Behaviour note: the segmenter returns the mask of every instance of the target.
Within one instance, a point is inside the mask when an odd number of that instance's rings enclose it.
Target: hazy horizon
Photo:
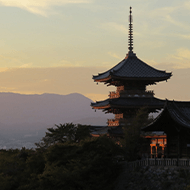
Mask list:
[[[35,147],[34,143],[39,142],[45,135],[47,128],[50,128],[60,124],[69,123],[89,125],[94,125],[105,126],[108,118],[114,118],[113,114],[104,114],[102,111],[98,110],[96,112],[92,109],[90,105],[92,101],[88,98],[82,95],[77,93],[73,93],[68,95],[48,94],[48,93],[37,95],[38,94],[27,95],[12,93],[0,93],[0,103],[1,107],[0,112],[0,128],[1,132],[0,137],[0,149],[13,148],[20,148],[24,146],[28,148]]]

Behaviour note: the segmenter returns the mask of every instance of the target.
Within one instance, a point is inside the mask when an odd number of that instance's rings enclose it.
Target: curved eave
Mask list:
[[[93,76],[94,81],[97,82],[105,82],[111,79],[124,80],[146,80],[153,81],[157,82],[169,79],[172,75],[173,74],[162,70],[160,70],[156,69],[137,58],[136,55],[134,56],[129,56],[125,59],[124,59],[112,68],[106,71],[95,76]]]
[[[152,83],[163,81],[170,79],[170,78],[172,75],[172,73],[167,73],[171,75],[164,77],[124,77],[118,76],[113,74],[108,76],[108,77],[100,79],[95,79],[95,77],[93,78],[94,80],[94,82],[108,82],[112,79],[117,80],[123,81],[121,80],[128,81],[148,81]]]
[[[131,109],[129,108],[134,109],[139,108],[145,106],[146,108],[146,106],[150,109],[162,109],[163,107],[164,106],[154,105],[135,105],[137,106],[131,105],[132,106],[126,105],[128,106],[124,105],[123,106],[121,105],[107,104],[109,105],[101,106],[93,106],[92,105],[93,109],[106,109],[113,108],[124,109],[128,108]]]
[[[179,126],[181,126],[185,128],[190,130],[190,122],[187,121],[183,121],[183,122],[179,119],[177,119],[173,117],[172,118],[175,122],[179,124]]]
[[[106,82],[110,80],[111,78],[112,80],[112,76],[110,74],[108,77],[101,79],[94,79],[93,77],[94,81],[95,82]]]
[[[111,107],[111,105],[109,103],[108,105],[102,106],[92,106],[94,110],[95,109],[107,109]]]
[[[178,127],[182,127],[186,129],[190,130],[190,119],[181,112],[179,107],[178,106],[180,104],[184,104],[182,105],[189,104],[190,104],[190,102],[178,102],[170,101],[166,100],[166,105],[165,103],[164,109],[157,117],[152,123],[142,129],[144,131],[164,131],[165,129],[165,125],[161,124],[166,120],[163,118],[165,114],[169,114],[170,118],[180,126]],[[176,105],[177,103],[178,105]]]
[[[163,119],[161,118],[164,112],[165,112],[165,108],[154,120],[153,122],[152,122],[148,125],[142,128],[141,130],[146,132],[151,131],[164,131],[164,128],[161,127],[160,129],[160,126],[157,125],[157,123],[161,121]]]
[[[91,107],[94,109],[105,109],[110,107],[110,99],[107,99],[103,101],[99,101],[95,103],[91,103]]]
[[[168,111],[172,119],[181,126],[185,127],[186,128],[190,129],[190,120],[187,116],[183,114],[178,106],[173,102],[172,101],[171,105],[169,105],[167,109],[168,109]],[[173,110],[175,111],[172,111]]]
[[[123,98],[109,99],[102,101],[94,103],[91,104],[92,108],[95,109],[107,109],[111,108],[122,109],[126,109],[126,108],[130,109],[134,109],[146,106],[147,107],[150,109],[162,109],[164,107],[165,101],[166,100],[162,100],[155,98],[140,98],[136,97],[138,98]]]

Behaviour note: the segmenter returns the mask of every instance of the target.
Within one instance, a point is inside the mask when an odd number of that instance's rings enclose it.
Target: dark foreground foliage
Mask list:
[[[125,156],[126,160],[130,161],[134,161],[140,159],[141,157],[142,152],[143,148],[149,146],[149,142],[144,138],[143,137],[142,133],[141,128],[146,126],[146,125],[152,121],[152,119],[150,118],[148,118],[148,111],[146,107],[141,107],[143,108],[139,109],[136,115],[131,122],[132,123],[126,123],[126,124],[123,129],[124,131],[124,139],[122,142],[123,147],[125,150]]]
[[[79,142],[89,137],[90,137],[90,130],[89,125],[85,125],[69,123],[64,123],[66,124],[55,125],[55,127],[49,128],[47,129],[48,131],[46,134],[39,143],[35,143],[35,144],[38,148],[42,148],[45,149],[48,147],[57,143],[74,142]]]
[[[112,140],[105,137],[93,138],[89,138],[85,131],[84,138],[79,140],[74,140],[73,136],[70,140],[62,142],[60,141],[48,146],[39,148],[35,150],[29,150],[24,148],[20,150],[0,150],[0,189],[5,190],[50,190],[54,189],[59,190],[88,190],[113,189],[113,182],[117,177],[120,170],[117,163],[114,160],[115,156],[120,153],[120,149]]]

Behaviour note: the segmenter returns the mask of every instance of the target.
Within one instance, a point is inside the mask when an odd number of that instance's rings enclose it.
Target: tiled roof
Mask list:
[[[108,131],[109,135],[112,135],[117,136],[115,135],[122,136],[124,134],[123,131],[122,126],[117,126],[115,127],[109,127]]]
[[[102,101],[97,102],[95,103],[91,103],[91,105],[95,110],[97,106],[98,107],[102,107],[110,105],[110,106],[117,107],[144,107],[142,106],[154,107],[163,108],[165,103],[165,100],[158,99],[153,97],[149,98],[146,98],[134,97],[132,98],[121,98],[109,99]]]
[[[154,68],[148,65],[139,59],[137,58],[135,54],[129,56],[127,56],[129,57],[123,60],[115,66],[109,70],[103,73],[96,75],[98,76],[93,76],[94,81],[104,79],[110,76],[112,76],[131,79],[131,78],[136,79],[140,78],[141,80],[144,79],[148,80],[146,79],[154,80],[154,78],[158,79],[159,78],[161,79],[158,81],[165,80],[166,80],[170,78],[172,74],[170,73],[166,73],[165,71],[161,71]]]
[[[169,118],[164,116],[167,114],[169,114],[170,118],[178,124],[179,126],[184,127],[190,129],[190,102],[174,101],[169,101],[167,100],[165,104],[164,110],[160,113],[160,114],[151,124],[144,128],[142,129],[145,131],[163,130],[165,129],[165,125],[161,125],[161,123],[167,122],[166,119],[166,118],[168,119]]]
[[[176,102],[172,101],[174,102],[167,102],[167,108],[171,117],[180,125],[182,125],[182,126],[190,128],[190,102]]]
[[[94,135],[102,135],[107,134],[108,128],[108,126],[90,126],[91,134]]]

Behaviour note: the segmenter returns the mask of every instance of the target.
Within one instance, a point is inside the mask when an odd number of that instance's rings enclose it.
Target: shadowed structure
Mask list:
[[[164,132],[167,136],[167,149],[164,153],[166,158],[167,157],[175,157],[173,158],[179,157],[177,158],[186,157],[190,157],[190,106],[190,102],[174,101],[169,101],[167,100],[165,104],[164,110],[161,113],[151,124],[141,130],[148,132],[146,131],[160,131]]]
[[[152,85],[158,82],[163,81],[167,81],[172,75],[172,73],[169,73],[155,69],[139,59],[133,51],[133,36],[132,13],[132,7],[130,7],[129,24],[129,42],[128,47],[129,51],[125,58],[115,66],[107,71],[103,73],[93,76],[94,82],[102,82],[108,86],[113,85],[118,89],[114,92],[110,92],[108,99],[94,103],[90,103],[93,109],[101,109],[107,113],[111,113],[115,114],[115,119],[108,120],[108,126],[120,129],[134,117],[139,108],[143,107],[147,107],[149,112],[153,112],[164,107],[165,101],[154,97],[154,91],[147,91],[146,88],[148,85]],[[111,129],[113,130],[117,131],[117,129]]]

